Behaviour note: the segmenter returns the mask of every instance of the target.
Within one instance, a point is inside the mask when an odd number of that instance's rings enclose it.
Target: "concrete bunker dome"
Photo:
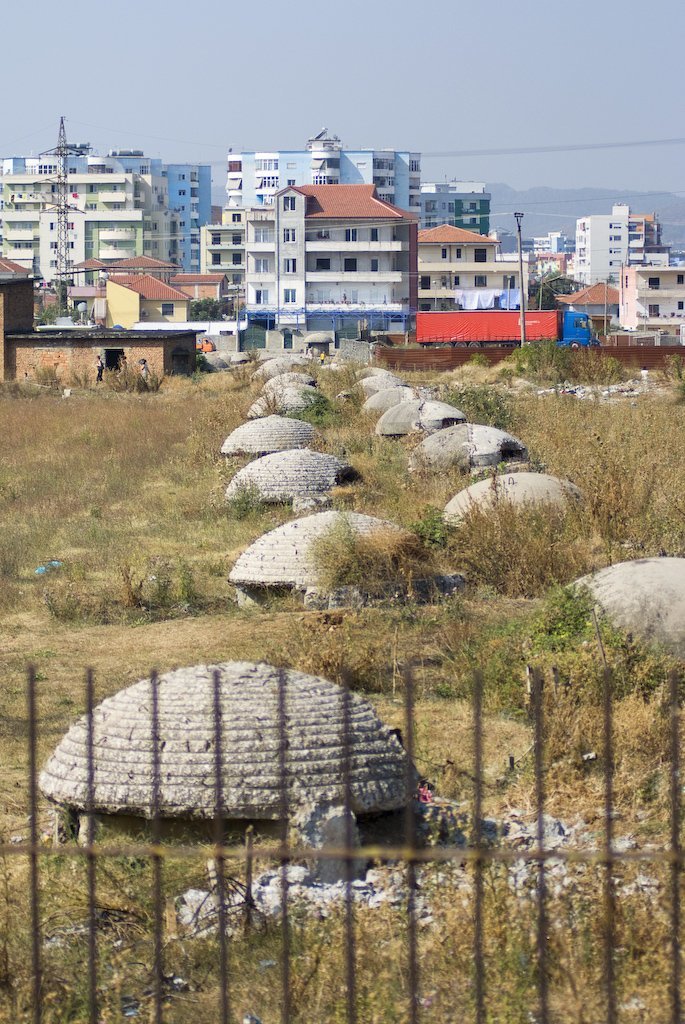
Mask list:
[[[267,360],[257,369],[253,375],[254,379],[266,381],[280,374],[290,372],[299,367],[305,367],[311,364],[304,355],[293,354],[274,357]]]
[[[410,387],[402,386],[395,386],[390,388],[384,388],[372,394],[367,398],[362,407],[362,412],[381,414],[390,408],[401,403],[415,400],[419,397],[416,390]]]
[[[645,641],[661,644],[680,659],[685,659],[685,558],[671,557],[655,557],[618,563],[576,581],[575,586],[586,587],[612,623],[627,632],[633,633]]]
[[[366,396],[369,397],[378,391],[393,387],[403,387],[407,386],[405,380],[397,376],[386,371],[375,375],[363,378],[358,381],[358,385]]]
[[[445,506],[445,517],[448,522],[457,522],[474,507],[488,508],[503,500],[518,506],[537,504],[550,504],[563,507],[569,500],[578,500],[582,497],[579,489],[569,481],[543,473],[517,472],[510,474],[501,474],[481,480],[458,492]]]
[[[250,421],[239,426],[228,435],[221,448],[221,454],[229,456],[243,454],[262,455],[280,451],[307,447],[315,440],[316,432],[312,425],[304,421],[293,418],[274,415],[270,415]]]
[[[525,461],[528,457],[527,449],[520,440],[504,431],[480,424],[461,423],[437,431],[422,441],[414,451],[410,460],[410,469],[428,468],[439,470],[457,466],[464,470],[481,467],[496,466],[501,463]]]
[[[159,782],[158,812],[162,818],[200,820],[215,817],[215,752],[214,673],[219,674],[218,698],[221,714],[223,817],[230,820],[278,820],[281,816],[283,786],[290,806],[343,804],[344,716],[348,716],[351,810],[358,815],[402,808],[411,796],[407,791],[407,755],[397,739],[363,699],[324,679],[263,664],[235,662],[178,669],[160,676],[157,683]],[[94,755],[94,811],[99,814],[151,818],[155,813],[153,761],[152,681],[146,678],[98,704],[93,713]],[[87,719],[83,717],[70,728],[47,762],[38,782],[48,800],[72,811],[85,811],[88,805]],[[282,780],[279,759],[282,728],[285,732],[286,770]],[[280,686],[285,704],[284,721],[279,712]]]
[[[326,494],[335,486],[355,479],[357,475],[351,466],[332,455],[304,448],[270,454],[254,460],[237,472],[227,487],[225,495],[228,500],[234,499],[242,490],[256,490],[264,502],[287,502],[294,498]]]
[[[248,419],[260,418],[270,414],[276,406],[278,414],[296,413],[304,411],[319,394],[316,388],[309,385],[298,385],[275,388],[271,393],[261,396],[249,408],[247,414]]]
[[[239,586],[263,588],[271,587],[304,589],[318,586],[317,571],[312,549],[313,543],[338,525],[344,525],[357,534],[368,535],[380,530],[401,530],[395,524],[359,513],[345,513],[329,510],[293,520],[264,534],[251,544],[239,557],[229,575],[229,582]]]
[[[316,381],[314,377],[309,374],[296,372],[287,372],[278,374],[268,379],[262,388],[262,393],[266,395],[275,393],[287,386],[297,387],[303,385],[316,386]]]
[[[375,433],[385,436],[401,436],[415,432],[431,433],[466,421],[465,414],[452,405],[439,401],[418,399],[399,403],[391,407],[381,416],[376,425]]]

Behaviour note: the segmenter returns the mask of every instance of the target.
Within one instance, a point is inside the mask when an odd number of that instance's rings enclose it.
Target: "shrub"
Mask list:
[[[227,510],[230,517],[236,520],[244,520],[253,517],[258,517],[264,512],[264,505],[259,490],[255,486],[241,487],[237,492],[227,503]]]
[[[445,521],[442,511],[434,506],[427,506],[421,519],[411,524],[410,529],[414,532],[424,545],[430,548],[443,548],[447,546],[451,531]]]
[[[339,425],[342,421],[342,415],[323,394],[307,396],[307,404],[304,409],[288,414],[291,418],[299,419],[321,428]]]
[[[449,390],[446,395],[446,400],[464,412],[469,422],[483,424],[504,430],[510,429],[512,417],[512,403],[510,398],[490,386],[465,385]]]
[[[456,557],[458,565],[470,582],[487,587],[510,597],[534,597],[555,583],[565,583],[588,571],[592,565],[588,543],[576,512],[546,504],[516,505],[502,497],[489,507],[473,504],[455,530],[451,548]]]
[[[488,360],[486,356],[481,352],[476,352],[472,355],[471,355],[468,361],[470,365],[482,367],[487,367],[490,365]]]
[[[344,586],[358,586],[368,593],[381,595],[398,580],[410,585],[412,579],[425,577],[430,558],[426,549],[415,534],[390,528],[380,528],[369,534],[358,534],[347,520],[343,519],[315,541],[311,550],[319,584],[329,590]]]

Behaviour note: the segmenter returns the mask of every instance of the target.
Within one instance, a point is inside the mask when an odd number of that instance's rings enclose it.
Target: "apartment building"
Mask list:
[[[685,325],[685,267],[671,266],[655,266],[641,267],[624,267],[620,276],[619,297],[619,319],[622,326],[630,330],[665,331],[670,334],[680,334],[681,325]]]
[[[226,192],[230,208],[271,206],[277,193],[285,187],[307,185],[363,184],[376,186],[379,200],[395,205],[404,210],[418,213],[420,206],[421,153],[383,149],[347,150],[337,136],[323,129],[319,134],[309,139],[304,150],[229,153]]]
[[[417,218],[380,198],[374,185],[290,186],[278,193],[267,208],[248,210],[246,224],[246,307],[248,322],[268,330],[285,331],[292,341],[292,332],[332,331],[356,338],[362,330],[407,330],[411,314],[416,307],[416,254]]]
[[[656,214],[633,214],[627,204],[615,204],[610,215],[595,215],[578,219],[576,223],[576,243],[574,273],[576,280],[588,286],[603,281],[618,283],[622,266],[668,266],[670,257],[670,246],[662,244],[661,227]]]
[[[420,200],[421,218],[420,225],[422,229],[448,224],[481,234],[487,235],[490,230],[490,216],[491,194],[485,191],[485,184],[481,182],[452,180],[448,182],[425,182],[421,184]]]
[[[449,225],[443,225],[418,232],[418,310],[423,311],[447,311],[463,309],[516,309],[520,307],[521,285],[518,261],[514,254],[500,254],[500,242],[495,238],[479,234]],[[528,286],[527,259],[524,263],[524,289]]]
[[[230,296],[236,301],[243,301],[245,289],[245,232],[247,211],[242,209],[225,209],[222,213],[221,223],[214,223],[204,226],[201,230],[201,245],[200,256],[201,274],[221,273],[226,274]]]
[[[113,151],[106,157],[92,154],[88,145],[83,143],[68,159],[70,266],[92,257],[109,261],[144,254],[172,262],[188,271],[200,270],[200,230],[203,216],[209,220],[211,182],[209,165],[164,165],[161,160],[148,158],[140,151]],[[55,279],[57,264],[57,164],[55,156],[7,158],[1,161],[0,194],[0,217],[2,221],[2,256],[13,260],[50,283]],[[184,192],[188,192],[186,213],[183,206]],[[182,188],[183,176],[187,177],[187,188]]]

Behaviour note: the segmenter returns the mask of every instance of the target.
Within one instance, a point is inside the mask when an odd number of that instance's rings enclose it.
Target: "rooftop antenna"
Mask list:
[[[40,155],[53,155],[57,157],[56,202],[51,208],[57,212],[57,236],[56,269],[58,304],[59,311],[62,315],[67,312],[67,288],[70,268],[68,227],[70,210],[74,209],[69,200],[67,157],[80,153],[80,148],[67,143],[64,115],[60,119],[57,147],[46,151]]]

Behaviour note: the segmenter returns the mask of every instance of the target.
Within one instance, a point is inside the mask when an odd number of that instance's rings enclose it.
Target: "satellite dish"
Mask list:
[[[84,302],[82,302],[77,305],[77,311],[81,313],[83,313],[87,312],[87,304]]]

